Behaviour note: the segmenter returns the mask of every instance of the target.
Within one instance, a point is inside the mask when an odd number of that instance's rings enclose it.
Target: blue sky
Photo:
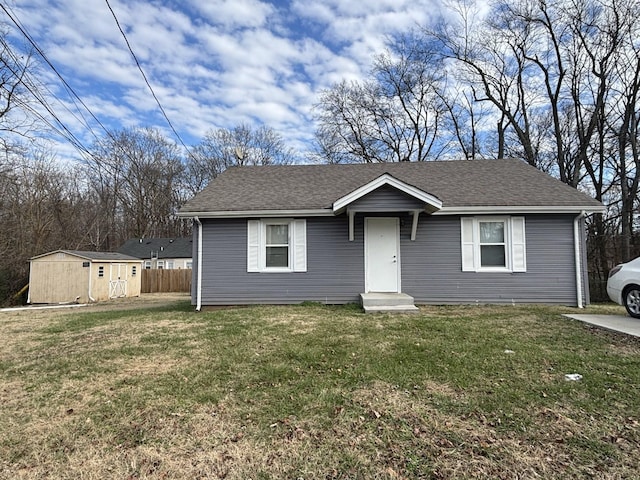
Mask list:
[[[281,133],[290,146],[302,151],[311,142],[314,130],[312,109],[320,91],[343,79],[358,80],[365,76],[374,55],[383,51],[388,36],[429,24],[439,13],[439,0],[299,0],[283,1],[239,0],[160,0],[156,1],[108,0],[112,7],[144,71],[169,118],[187,145],[196,144],[209,129],[230,128],[242,122],[255,126],[266,125]],[[128,50],[105,0],[20,0],[7,5],[65,79],[106,127],[116,129],[137,126],[158,127],[173,137]],[[88,146],[96,139],[79,119],[76,108],[51,69],[42,65],[37,76],[57,98],[51,105],[68,127]],[[63,155],[74,155],[70,146],[58,146]],[[102,131],[92,123],[93,131],[99,135]],[[22,41],[18,34],[12,34],[15,42]]]

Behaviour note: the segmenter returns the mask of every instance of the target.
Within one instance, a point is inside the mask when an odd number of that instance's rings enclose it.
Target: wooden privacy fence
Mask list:
[[[190,292],[191,288],[192,269],[143,269],[141,281],[141,293],[181,292]]]

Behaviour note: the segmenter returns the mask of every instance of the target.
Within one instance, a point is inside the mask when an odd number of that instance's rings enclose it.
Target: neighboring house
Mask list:
[[[134,238],[125,242],[117,251],[143,260],[145,269],[192,269],[192,254],[193,244],[191,238]]]
[[[30,267],[29,292],[27,302],[32,304],[73,302],[84,303],[106,300],[113,298],[140,296],[141,288],[140,271],[143,263],[138,259],[121,253],[63,250],[59,250],[30,258]]]
[[[375,293],[408,294],[418,303],[548,303],[584,306],[589,300],[586,260],[584,217],[591,212],[603,212],[603,204],[517,159],[405,163],[247,167],[229,168],[182,208],[179,215],[194,218],[194,262],[192,300],[197,309],[209,305],[270,303],[279,304],[313,301],[338,304],[363,300]]]

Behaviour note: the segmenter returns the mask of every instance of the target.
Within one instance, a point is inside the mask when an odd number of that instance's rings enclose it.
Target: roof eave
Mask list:
[[[444,207],[440,210],[432,214],[435,215],[454,215],[477,214],[502,214],[527,213],[531,214],[536,213],[543,214],[547,213],[560,214],[578,214],[583,212],[588,213],[605,213],[607,208],[603,205],[599,206],[589,205],[578,205],[560,206],[556,205],[538,206],[506,206],[494,205],[492,206],[470,206]]]
[[[330,209],[291,209],[279,210],[276,209],[272,210],[253,210],[231,211],[186,211],[177,213],[179,217],[190,218],[198,217],[199,218],[236,218],[259,217],[269,218],[282,217],[290,217],[294,216],[299,217],[303,216],[307,217],[316,216],[334,216],[334,212]]]
[[[98,258],[83,254],[77,251],[74,251],[62,249],[52,251],[48,252],[29,258],[29,261],[38,259],[47,256],[58,253],[62,253],[79,258],[93,262],[97,262],[120,261],[125,262],[136,263],[140,261],[139,259],[132,256],[127,256],[127,258],[120,257],[114,256],[111,258]],[[98,253],[111,253],[109,252],[95,252]]]
[[[559,206],[555,205],[539,206],[509,206],[493,205],[491,206],[464,206],[448,207],[444,206],[439,209],[429,213],[433,215],[457,215],[480,214],[498,214],[533,213],[542,214],[546,213],[561,214],[578,214],[582,212],[591,213],[603,213],[607,210],[605,206],[581,205]],[[253,218],[260,217],[264,218],[330,216],[340,215],[346,206],[338,211],[330,209],[312,209],[262,210],[224,211],[187,211],[178,213],[178,216],[185,218]]]

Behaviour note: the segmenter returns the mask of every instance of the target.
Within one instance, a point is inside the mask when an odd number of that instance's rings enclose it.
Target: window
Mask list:
[[[265,244],[265,268],[289,268],[289,223],[285,224],[265,224],[266,239]]]
[[[158,260],[157,263],[157,269],[164,269],[164,261],[162,261]]]
[[[174,269],[174,261],[167,261],[166,268],[169,269]]]
[[[249,220],[247,229],[248,237],[247,272],[306,272],[306,219],[266,219],[264,220]]]
[[[132,276],[136,276],[137,272],[137,266],[133,265],[135,266],[132,266]]]
[[[186,267],[184,268],[191,269],[192,269],[192,261],[187,261],[186,263]]]
[[[507,267],[506,258],[507,260],[505,237],[505,221],[478,221],[479,229],[480,261],[481,267]]]
[[[525,222],[524,217],[462,217],[461,221],[462,271],[526,272]]]
[[[104,277],[104,266],[99,266],[98,269],[98,277]]]
[[[146,260],[148,261],[145,261],[145,267],[143,268],[147,269],[151,269],[152,264],[150,260]]]

